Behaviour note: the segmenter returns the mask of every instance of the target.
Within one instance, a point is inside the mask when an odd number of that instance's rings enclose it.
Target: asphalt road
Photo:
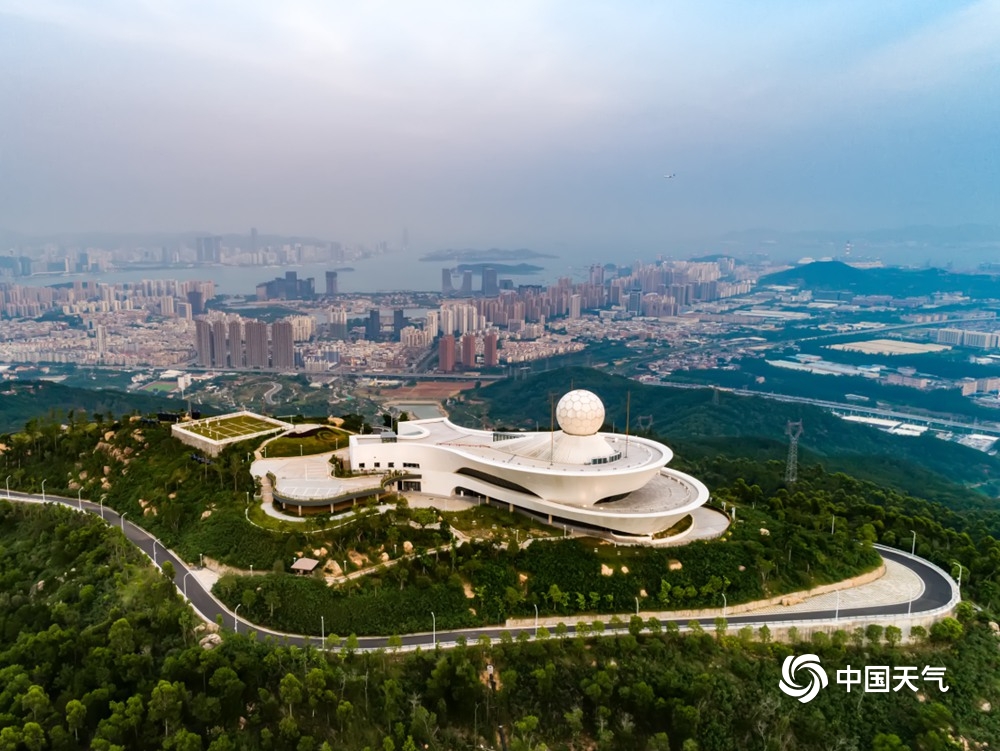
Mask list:
[[[41,495],[12,491],[0,497],[15,501],[37,503],[50,502],[102,516],[107,523],[121,528],[126,537],[159,565],[168,560],[174,565],[176,586],[205,621],[215,623],[220,619],[224,627],[244,631],[254,631],[264,637],[270,635],[285,643],[301,646],[317,645],[321,638],[277,632],[254,625],[237,616],[203,587],[196,577],[188,575],[194,570],[169,551],[155,538],[129,520],[127,511],[123,517],[111,509],[89,501],[47,495],[44,500]],[[910,569],[923,580],[924,590],[919,597],[907,603],[836,610],[820,610],[782,614],[753,614],[726,616],[730,629],[750,625],[756,627],[822,621],[832,625],[839,621],[859,618],[928,613],[955,603],[958,597],[957,585],[948,575],[929,562],[895,549],[877,546],[883,558],[895,561]],[[497,641],[504,632],[516,638],[522,632],[533,636],[534,627],[486,627],[438,631],[434,630],[432,616],[428,610],[427,618],[431,631],[401,635],[404,648],[429,647],[436,644],[450,646],[461,636],[471,643],[483,635]],[[387,647],[388,637],[358,637],[359,649],[372,650]],[[715,629],[715,616],[700,619],[682,619],[681,628],[694,620],[707,630]],[[602,616],[596,620],[609,621],[611,616]],[[627,620],[628,614],[620,614],[621,619]]]

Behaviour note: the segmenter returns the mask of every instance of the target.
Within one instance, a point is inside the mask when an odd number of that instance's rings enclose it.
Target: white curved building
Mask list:
[[[589,527],[622,535],[649,536],[668,528],[709,500],[709,490],[694,477],[665,468],[673,454],[667,446],[648,439],[599,432],[604,419],[604,408],[599,398],[590,391],[574,390],[563,396],[555,410],[560,430],[552,432],[493,432],[460,427],[441,417],[400,423],[396,434],[350,436],[350,467],[355,471],[402,472],[398,487],[441,496],[469,495],[499,501],[546,518],[549,523]]]

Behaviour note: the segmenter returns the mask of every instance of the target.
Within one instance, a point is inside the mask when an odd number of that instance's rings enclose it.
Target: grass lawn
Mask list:
[[[476,538],[491,539],[501,542],[509,540],[522,542],[528,537],[554,537],[563,535],[563,530],[554,526],[545,525],[525,515],[514,513],[486,505],[482,505],[460,512],[442,512],[442,517],[454,528]]]
[[[169,393],[175,390],[177,387],[176,383],[165,381],[154,381],[144,386],[141,390],[144,391],[159,393]]]
[[[266,447],[267,457],[272,458],[319,454],[348,446],[348,434],[332,428],[323,428],[315,435],[303,437],[282,437],[272,440]]]

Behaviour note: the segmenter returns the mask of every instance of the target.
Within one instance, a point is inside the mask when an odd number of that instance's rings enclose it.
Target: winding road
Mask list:
[[[923,592],[911,601],[887,605],[852,608],[826,609],[778,614],[752,613],[727,617],[728,626],[735,627],[834,625],[842,621],[865,619],[877,622],[896,616],[913,617],[944,616],[960,601],[959,587],[950,576],[930,562],[894,548],[878,545],[881,556],[907,567],[923,581]],[[277,632],[251,623],[233,613],[191,574],[195,571],[146,531],[129,521],[127,512],[123,515],[93,502],[56,496],[9,491],[0,498],[23,503],[57,503],[71,508],[101,516],[108,525],[118,526],[129,540],[160,566],[169,559],[175,570],[175,585],[203,620],[215,624],[220,618],[224,626],[256,632],[264,636],[273,636],[286,643],[299,646],[316,645],[320,637]],[[471,628],[413,633],[401,636],[403,649],[438,646],[453,647],[461,636],[471,643],[483,635],[497,641],[505,632],[516,638],[521,633],[533,635],[535,628],[519,625]],[[388,637],[358,637],[359,650],[371,651],[388,647]],[[683,620],[682,630],[695,619],[706,631],[715,628],[715,616]],[[608,623],[613,616],[594,617]],[[432,614],[428,610],[428,625],[433,626]],[[614,633],[616,629],[608,628],[605,633]],[[619,614],[626,620],[629,614]]]
[[[271,387],[264,395],[264,399],[267,404],[272,406],[276,404],[273,397],[281,391],[284,385],[276,382],[272,382]]]

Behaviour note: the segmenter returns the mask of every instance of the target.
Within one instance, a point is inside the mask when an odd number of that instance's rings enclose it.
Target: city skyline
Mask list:
[[[1000,118],[1000,2],[912,4],[773,3],[750,8],[569,5],[557,2],[469,8],[436,3],[415,9],[314,4],[186,7],[150,5],[0,1],[0,54],[7,72],[0,93],[21,107],[0,129],[0,161],[8,178],[1,194],[0,227],[21,232],[219,230],[255,226],[351,240],[408,235],[413,249],[492,245],[552,250],[623,245],[646,255],[689,237],[762,226],[788,230],[992,222],[998,201],[995,134]]]

